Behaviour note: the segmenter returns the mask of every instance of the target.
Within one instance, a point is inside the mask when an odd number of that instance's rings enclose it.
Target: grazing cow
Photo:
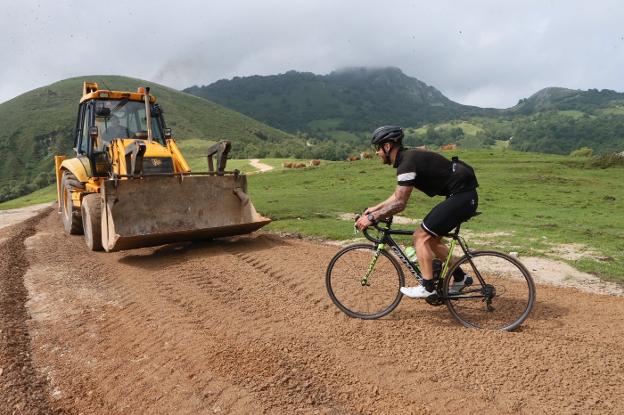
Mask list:
[[[360,160],[360,157],[358,156],[348,156],[347,159],[347,161],[355,161]]]
[[[286,168],[291,168],[293,167],[293,163],[291,162],[283,162],[283,167]]]
[[[373,155],[371,153],[367,152],[363,152],[360,154],[360,158],[363,159],[372,159],[373,157]]]
[[[306,167],[305,163],[297,163],[293,166],[296,168],[304,168]]]
[[[314,166],[319,166],[321,162],[321,160],[315,159],[311,160],[310,160],[309,164],[311,167]]]
[[[444,151],[455,150],[457,149],[457,145],[453,143],[449,144],[448,144],[441,147],[441,150]]]

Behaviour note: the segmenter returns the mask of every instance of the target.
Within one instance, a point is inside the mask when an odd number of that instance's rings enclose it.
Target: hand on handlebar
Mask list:
[[[356,215],[356,221],[355,225],[360,231],[364,231],[366,229],[370,226],[375,224],[375,222],[370,221],[368,217],[367,209],[362,215]]]

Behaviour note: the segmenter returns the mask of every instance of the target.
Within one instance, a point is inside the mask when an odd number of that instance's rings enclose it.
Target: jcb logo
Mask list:
[[[150,160],[153,166],[156,167],[160,166],[162,163],[163,162],[159,159],[157,158],[153,158]]]

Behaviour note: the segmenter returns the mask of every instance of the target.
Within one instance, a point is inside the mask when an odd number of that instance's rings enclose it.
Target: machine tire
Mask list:
[[[95,193],[92,193],[85,196],[82,201],[81,210],[85,242],[91,251],[102,251],[103,249],[101,233],[101,214],[102,202],[99,194]]]
[[[62,175],[61,184],[61,214],[65,232],[68,234],[80,235],[83,231],[81,213],[80,209],[73,206],[72,199],[72,192],[77,191],[84,191],[84,184],[79,181],[70,171],[64,171]]]

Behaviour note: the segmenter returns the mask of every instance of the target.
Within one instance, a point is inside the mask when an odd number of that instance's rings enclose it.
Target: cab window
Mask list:
[[[127,99],[119,100],[96,101],[95,119],[95,124],[98,128],[101,139],[105,145],[116,138],[147,139],[147,127],[145,106],[143,102],[137,101],[130,101]],[[151,120],[152,135],[154,140],[164,145],[164,143],[161,126],[159,122],[159,117],[154,113]]]
[[[90,110],[90,105],[84,105],[82,112],[81,110],[82,116],[82,125],[80,133],[80,145],[79,152],[84,154],[88,153],[89,147],[89,139],[88,132],[89,128]]]

